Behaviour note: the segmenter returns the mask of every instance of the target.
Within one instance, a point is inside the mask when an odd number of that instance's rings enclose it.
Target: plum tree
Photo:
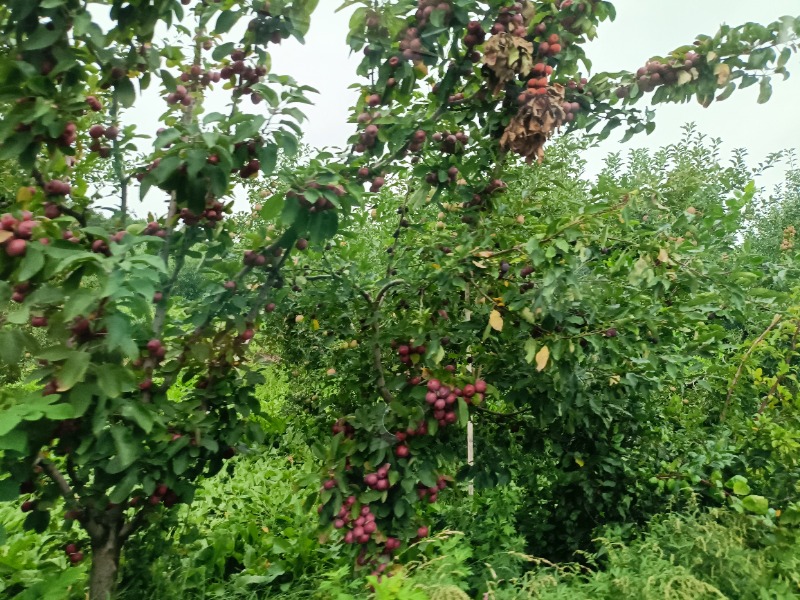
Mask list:
[[[247,359],[252,337],[278,323],[276,307],[305,290],[298,280],[286,287],[286,268],[297,249],[306,260],[326,265],[326,242],[361,218],[366,202],[381,203],[394,179],[407,182],[397,231],[410,229],[413,214],[443,201],[459,206],[463,243],[432,249],[455,260],[483,234],[475,225],[509,186],[501,177],[513,153],[532,163],[543,159],[545,143],[562,127],[589,131],[605,122],[601,136],[626,123],[630,134],[652,130],[651,116],[632,107],[652,90],[654,102],[681,102],[694,95],[705,105],[757,80],[766,101],[771,73],[784,74],[798,31],[797,19],[727,29],[650,61],[641,74],[580,76],[578,66],[598,24],[614,16],[613,3],[593,0],[569,3],[454,0],[389,0],[382,11],[357,1],[347,42],[365,55],[356,72],[365,82],[352,116],[356,129],[347,152],[322,154],[288,172],[277,172],[279,154],[296,155],[309,87],[269,70],[269,45],[306,35],[316,0],[253,0],[246,3],[164,0],[134,4],[105,0],[12,0],[0,8],[2,59],[0,161],[12,161],[21,174],[11,208],[0,222],[0,344],[2,361],[13,365],[30,356],[35,389],[2,391],[1,463],[10,476],[0,481],[3,500],[25,495],[26,526],[43,531],[59,496],[88,537],[91,600],[106,599],[113,591],[124,542],[163,510],[192,499],[195,478],[216,472],[247,436],[258,438],[258,426],[242,419],[259,409],[252,390],[261,377]],[[414,341],[399,358],[403,402],[383,363],[381,307],[405,300],[400,261],[390,263],[374,294],[359,293],[372,314],[365,324],[374,341],[352,350],[374,371],[361,390],[369,398],[354,424],[343,418],[334,427],[320,509],[321,519],[345,531],[344,540],[386,557],[426,529],[412,517],[415,501],[434,502],[450,481],[438,471],[430,440],[464,422],[493,389],[484,379],[454,363],[440,367],[444,337],[397,331]],[[262,175],[280,180],[285,192],[265,198],[259,214],[265,226],[246,232],[244,250],[236,245],[229,200],[235,185],[250,185]],[[159,82],[166,109],[162,127],[147,150],[136,145],[136,126],[124,124],[124,110],[152,83]],[[167,213],[131,223],[127,194],[137,181],[141,195],[159,194]],[[196,297],[182,296],[175,287],[188,258],[201,258],[206,277]],[[109,173],[120,203],[111,220],[98,217],[103,193],[90,187],[95,172]],[[230,95],[230,113],[205,112],[204,97],[217,88]],[[442,300],[426,327],[439,327],[457,313]],[[317,322],[297,312],[286,323],[286,335]],[[382,436],[387,422],[405,437],[393,452]],[[500,304],[488,314],[490,329],[501,333],[504,322]],[[110,7],[111,25],[104,30],[93,18],[93,9]],[[135,169],[126,169],[126,158],[138,150],[146,157]],[[505,281],[512,277],[512,260],[495,265]],[[161,23],[178,33],[164,41],[154,34]],[[44,345],[27,329],[33,322],[47,333]],[[179,399],[168,395],[178,382],[190,387]],[[386,254],[401,255],[398,232]],[[239,38],[230,33],[242,19],[248,24]],[[535,352],[537,364],[548,364],[542,347]],[[69,554],[72,563],[84,560],[79,550]],[[247,97],[256,114],[244,111]],[[473,258],[495,261],[494,253]]]

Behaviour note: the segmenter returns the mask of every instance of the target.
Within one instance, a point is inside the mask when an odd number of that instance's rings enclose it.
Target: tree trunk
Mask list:
[[[116,528],[112,527],[105,538],[92,543],[92,563],[90,575],[90,587],[89,600],[111,600],[117,581],[121,548],[121,542]]]

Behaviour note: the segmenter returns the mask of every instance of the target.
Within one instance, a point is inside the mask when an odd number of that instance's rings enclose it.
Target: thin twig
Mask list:
[[[120,218],[121,224],[124,228],[127,219],[128,203],[127,201],[129,177],[124,176],[121,146],[117,135],[112,142],[112,163],[114,171],[120,185]],[[113,126],[118,126],[119,118],[119,104],[117,91],[115,87],[112,97],[112,104],[110,114]]]
[[[769,325],[750,346],[744,355],[741,361],[733,379],[729,386],[725,403],[720,415],[720,422],[724,422],[726,417],[726,413],[729,407],[735,387],[742,373],[745,363],[757,345],[762,342],[766,336],[781,320],[783,316],[780,314],[776,314]]]
[[[759,407],[758,412],[759,415],[763,413],[769,403],[769,399],[774,395],[780,382],[784,379],[784,375],[777,375],[775,381],[766,396],[762,401]],[[784,361],[788,367],[791,363],[792,358],[795,352],[797,346],[798,336],[800,333],[800,321],[797,321],[795,325],[795,331],[792,338],[790,349],[785,358]],[[788,373],[788,369],[787,367],[786,373]]]
[[[480,406],[474,405],[475,410],[481,413],[489,415],[498,418],[511,418],[525,414],[529,412],[530,408],[521,409],[521,410],[510,413],[502,413],[490,410]]]

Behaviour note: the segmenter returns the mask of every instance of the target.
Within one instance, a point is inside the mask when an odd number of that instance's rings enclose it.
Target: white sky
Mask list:
[[[699,33],[714,34],[722,22],[735,26],[748,21],[768,23],[784,15],[800,15],[800,0],[766,0],[758,3],[745,0],[615,0],[617,21],[600,26],[599,37],[587,49],[595,71],[635,70],[650,58],[692,41]],[[651,136],[639,135],[622,146],[619,142],[621,134],[616,133],[588,153],[588,175],[601,169],[603,157],[608,153],[640,147],[656,148],[679,140],[681,125],[692,121],[697,123],[700,132],[723,140],[723,150],[748,147],[752,164],[759,162],[769,153],[788,148],[800,148],[800,60],[795,56],[788,66],[793,75],[788,81],[773,80],[773,98],[765,105],[757,105],[758,86],[737,92],[727,100],[704,109],[697,103],[657,106],[656,131]],[[356,92],[346,88],[357,80],[354,75],[360,56],[350,56],[345,41],[350,11],[334,12],[341,2],[337,0],[320,0],[305,45],[287,41],[272,50],[273,72],[288,74],[320,91],[315,106],[303,108],[310,119],[304,126],[305,142],[315,147],[344,145],[353,128],[346,120]],[[154,89],[149,91],[125,117],[126,122],[136,122],[146,134],[158,128],[157,116],[163,112],[164,105]],[[143,208],[134,202],[134,210],[141,214],[144,209],[159,210],[161,202],[148,198]],[[779,182],[782,170],[776,170],[758,183],[768,185]]]

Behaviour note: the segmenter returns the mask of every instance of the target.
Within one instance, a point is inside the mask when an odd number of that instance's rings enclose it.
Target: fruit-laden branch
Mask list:
[[[386,284],[379,292],[374,303],[372,303],[373,313],[372,321],[373,337],[372,348],[373,360],[373,364],[376,374],[376,385],[381,396],[387,404],[393,402],[394,398],[392,394],[386,385],[385,373],[382,362],[382,354],[380,344],[380,306],[385,294],[393,287],[405,282],[401,280],[395,280]]]
[[[698,36],[694,50],[687,52],[684,46],[669,53],[666,58],[653,60],[633,73],[629,72],[619,75],[616,80],[619,85],[616,95],[630,103],[640,100],[643,94],[657,90],[652,102],[684,102],[694,95],[705,108],[712,103],[719,89],[723,90],[716,98],[719,102],[729,97],[737,87],[735,80],[741,79],[740,89],[761,81],[761,92],[759,102],[767,102],[771,93],[767,71],[789,77],[786,65],[792,54],[798,51],[796,44],[800,27],[800,19],[787,16],[765,27],[748,23],[735,27],[724,27],[714,36]],[[775,51],[780,47],[784,49],[779,53]]]
[[[80,213],[69,207],[59,204],[60,211],[64,214],[75,218],[82,227],[85,227],[87,223],[85,215]],[[46,183],[42,174],[38,169],[33,169],[31,174],[39,187],[46,193]]]
[[[210,313],[202,324],[197,327],[185,343],[180,355],[176,359],[178,366],[171,374],[166,377],[159,389],[162,393],[170,389],[177,379],[193,345],[197,342],[206,328],[216,317],[220,308],[215,312]],[[286,261],[290,253],[290,248],[283,253],[280,261],[271,268],[269,277],[262,287],[253,306],[248,313],[248,319],[253,319],[265,300],[273,284],[279,275],[280,270]],[[250,264],[242,268],[232,280],[238,284],[254,267]],[[269,254],[280,245],[280,240],[267,247],[262,253]],[[231,324],[225,331],[232,329],[235,325]]]
[[[268,295],[279,275],[281,269],[287,260],[291,250],[287,248],[279,261],[271,270],[269,277],[262,287],[251,309],[248,313],[248,320],[254,319],[261,307],[266,301]]]

